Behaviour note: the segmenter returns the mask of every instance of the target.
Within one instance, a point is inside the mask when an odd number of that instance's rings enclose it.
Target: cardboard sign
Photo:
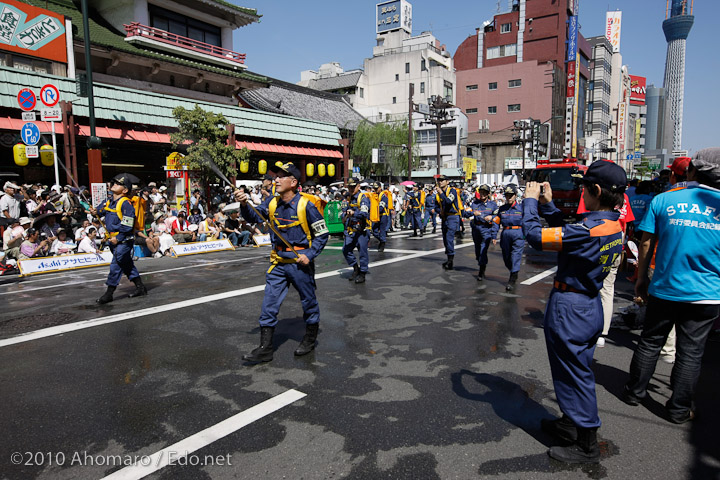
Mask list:
[[[271,241],[270,234],[265,234],[263,235],[255,235],[252,237],[254,242],[258,247],[261,246],[271,245]]]
[[[199,242],[185,243],[173,245],[171,248],[171,253],[175,256],[182,256],[203,253],[222,251],[231,250],[235,250],[229,239],[222,239],[213,241]]]
[[[91,267],[106,266],[110,264],[113,256],[111,252],[102,252],[99,254],[92,254],[86,253],[62,256],[34,258],[18,261],[18,266],[21,276],[33,275],[47,273],[51,273]]]

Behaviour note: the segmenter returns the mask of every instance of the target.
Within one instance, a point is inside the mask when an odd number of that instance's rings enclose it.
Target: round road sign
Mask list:
[[[59,101],[59,91],[56,86],[51,84],[46,84],[48,85],[43,86],[40,92],[40,99],[45,106],[49,107],[54,107]]]
[[[24,111],[31,111],[35,109],[36,103],[36,97],[33,91],[29,88],[23,88],[18,94],[17,98],[19,106]]]

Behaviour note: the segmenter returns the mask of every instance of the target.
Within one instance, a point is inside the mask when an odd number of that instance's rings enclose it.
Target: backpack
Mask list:
[[[379,205],[379,199],[377,194],[373,193],[361,192],[358,197],[358,205],[360,204],[364,195],[367,195],[370,201],[370,207],[368,221],[368,226],[371,226],[371,223],[380,222]]]
[[[324,217],[324,210],[327,203],[319,197],[308,193],[299,192],[303,197],[314,204],[322,216]]]
[[[301,194],[301,197],[298,202],[297,213],[298,221],[285,225],[279,225],[275,216],[278,200],[277,196],[272,198],[268,205],[268,221],[273,222],[275,227],[279,230],[285,229],[299,225],[302,227],[308,241],[308,248],[312,247],[312,234],[307,219],[307,205],[310,201],[314,204],[312,198],[319,198],[309,194]]]

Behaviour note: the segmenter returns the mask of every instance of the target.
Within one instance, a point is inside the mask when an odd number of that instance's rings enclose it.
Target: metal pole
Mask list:
[[[53,148],[54,171],[55,175],[55,185],[59,186],[59,174],[58,163],[57,146],[56,139],[55,122],[51,121],[52,144]]]
[[[437,143],[437,175],[441,175],[441,144],[440,140],[441,134],[441,125],[438,121],[437,126],[437,139],[436,137]]]
[[[525,120],[521,120],[521,135],[522,157],[522,176],[524,176],[525,170],[525,131],[526,133],[525,126]]]
[[[408,180],[411,180],[412,170],[412,140],[413,134],[412,120],[413,106],[414,84],[410,82],[409,87],[409,106],[408,129]]]

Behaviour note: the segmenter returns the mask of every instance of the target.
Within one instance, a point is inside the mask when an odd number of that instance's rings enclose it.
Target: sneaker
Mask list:
[[[153,258],[159,258],[163,256],[162,253],[158,252],[156,252],[153,256]]]
[[[605,337],[601,336],[597,339],[596,346],[600,348],[606,347],[605,346]]]
[[[673,355],[661,355],[660,359],[665,363],[670,364],[674,364],[675,362],[675,356]]]

